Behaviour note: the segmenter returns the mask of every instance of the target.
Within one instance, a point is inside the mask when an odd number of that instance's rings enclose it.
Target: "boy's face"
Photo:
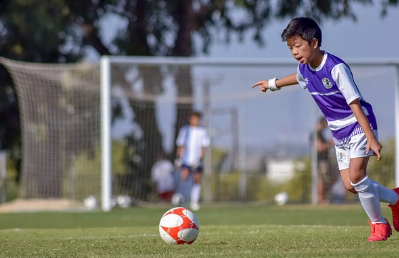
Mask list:
[[[318,50],[318,42],[315,38],[311,41],[311,45],[310,43],[299,36],[294,36],[294,37],[287,39],[287,45],[291,52],[291,53],[296,60],[302,64],[306,64],[311,63],[314,59]]]
[[[199,126],[200,124],[200,117],[196,116],[194,116],[194,115],[190,117],[189,122],[191,126]]]

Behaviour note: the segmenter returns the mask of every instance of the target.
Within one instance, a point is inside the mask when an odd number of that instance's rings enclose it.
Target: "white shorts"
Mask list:
[[[362,133],[351,137],[350,141],[347,143],[343,145],[339,146],[335,146],[336,154],[339,170],[348,169],[349,167],[349,163],[351,158],[358,158],[362,157],[373,156],[374,152],[370,149],[369,153],[366,153],[367,145],[367,139],[364,133]],[[376,138],[378,139],[378,133],[375,129],[373,132]]]

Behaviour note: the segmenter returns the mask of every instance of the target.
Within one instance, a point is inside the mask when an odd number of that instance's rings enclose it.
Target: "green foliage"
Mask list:
[[[311,201],[312,175],[311,177],[311,161],[310,157],[305,157],[303,161],[298,161],[304,164],[301,168],[296,167],[294,171],[294,177],[290,180],[282,184],[282,190],[286,192],[290,198],[290,202],[297,203],[310,203]]]
[[[368,167],[367,172],[372,179],[389,188],[395,188],[395,139],[392,138],[382,143],[383,147],[382,152],[382,158],[379,162],[375,157],[370,158]]]
[[[101,162],[102,158],[101,156],[100,147],[98,146],[93,154],[81,153],[72,163],[67,175],[63,180],[63,188],[66,196],[71,196],[71,199],[82,200],[90,195],[100,198],[101,196]],[[124,174],[128,171],[123,162],[125,143],[115,140],[112,143],[112,161],[113,175],[117,177]]]
[[[276,183],[269,180],[265,174],[255,173],[246,173],[247,186],[246,199],[248,201],[260,201],[269,203],[274,201],[274,196],[280,192],[285,191],[290,197],[290,203],[309,203],[311,196],[311,167],[310,158],[306,157],[305,159],[297,162],[305,165],[295,168],[295,169],[293,178],[283,183]],[[227,202],[241,200],[237,188],[237,186],[242,178],[240,171],[234,171],[229,173],[214,174],[212,182],[213,183],[212,187],[216,201]]]

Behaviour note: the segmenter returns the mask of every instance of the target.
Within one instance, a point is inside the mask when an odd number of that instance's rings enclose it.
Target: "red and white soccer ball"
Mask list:
[[[196,239],[199,233],[199,222],[197,216],[191,211],[183,207],[177,207],[169,210],[163,215],[160,221],[159,228],[159,232],[162,239],[168,244],[192,244]]]

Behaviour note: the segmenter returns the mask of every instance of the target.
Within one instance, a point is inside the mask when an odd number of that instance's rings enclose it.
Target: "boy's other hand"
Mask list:
[[[377,156],[377,159],[378,161],[381,160],[382,156],[381,154],[382,146],[379,142],[378,140],[371,140],[371,141],[367,143],[367,146],[366,153],[369,153],[370,150],[373,150],[374,154],[374,156]]]

